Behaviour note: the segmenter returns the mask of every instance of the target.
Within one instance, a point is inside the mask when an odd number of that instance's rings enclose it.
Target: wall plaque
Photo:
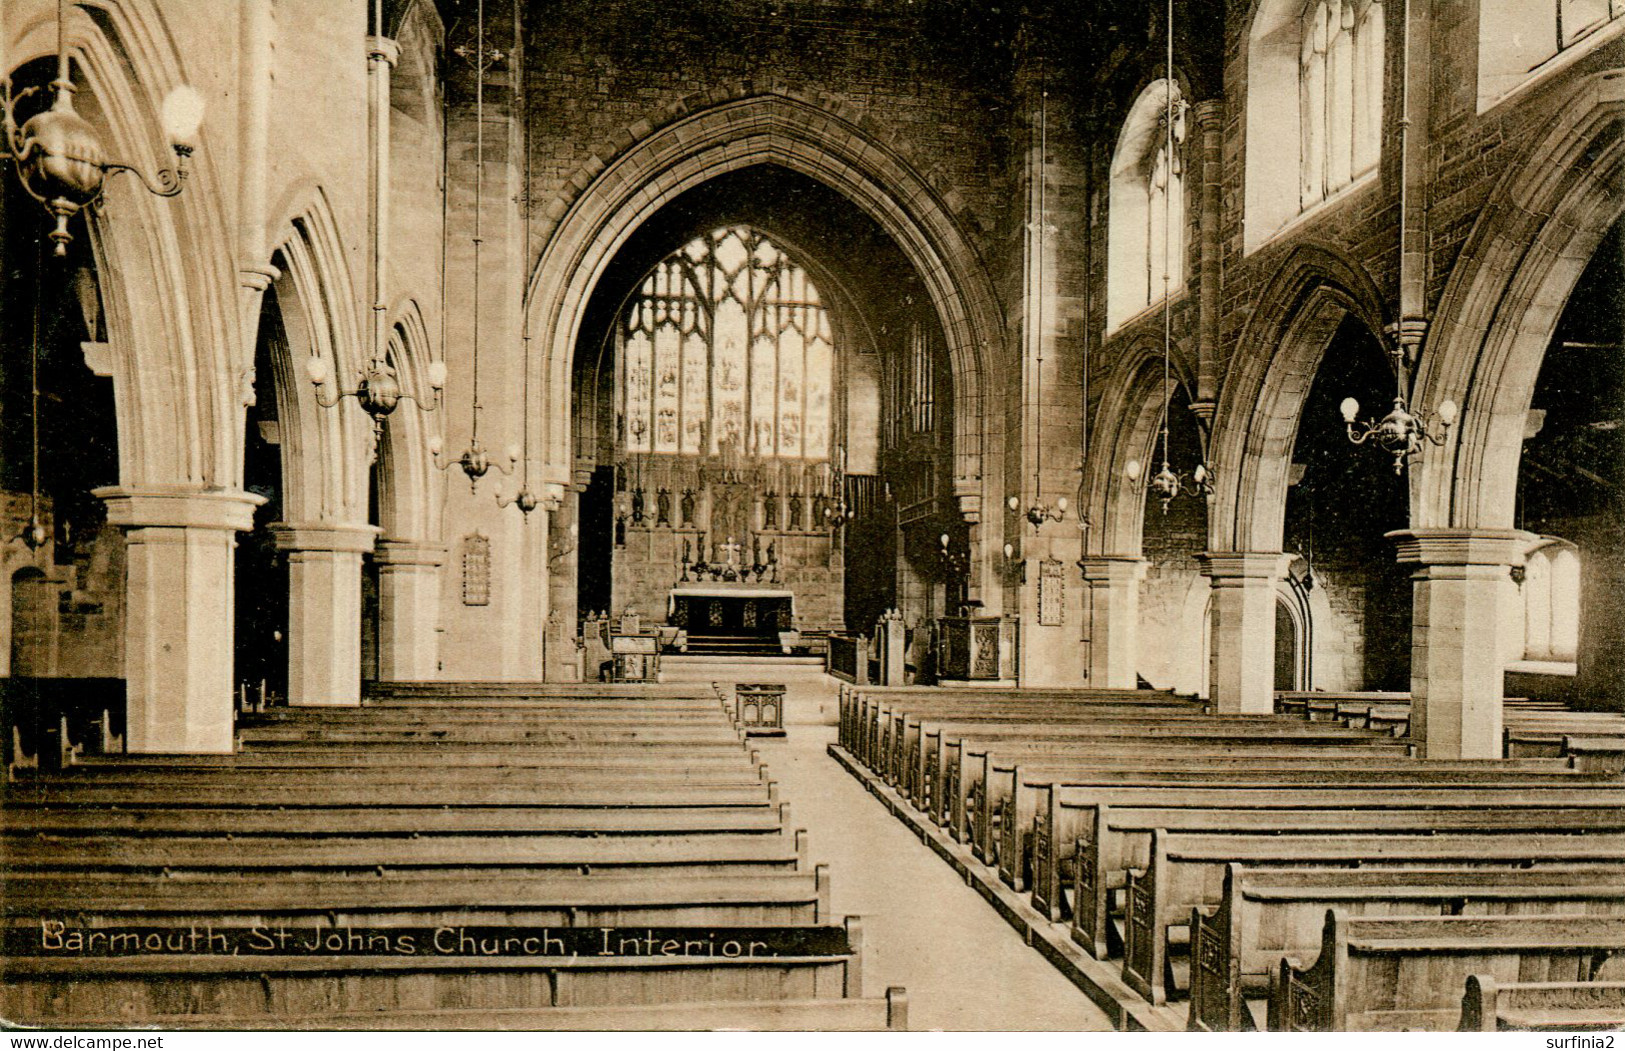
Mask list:
[[[484,606],[490,603],[490,540],[475,532],[464,537],[462,544],[463,582],[463,604],[467,606]]]
[[[1065,623],[1065,582],[1063,564],[1059,560],[1047,559],[1040,563],[1038,604],[1039,622],[1040,626],[1059,626]]]

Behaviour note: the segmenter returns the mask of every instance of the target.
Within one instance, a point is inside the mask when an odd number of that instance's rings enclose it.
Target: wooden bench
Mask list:
[[[1514,830],[1625,830],[1625,785],[1591,791],[1558,789],[1476,788],[1433,779],[1420,769],[1412,782],[1374,783],[1352,779],[1338,785],[1335,773],[1274,785],[1184,788],[1053,786],[1033,819],[1031,868],[1034,906],[1054,919],[1066,918],[1063,874],[1068,862],[1079,867],[1069,882],[1078,893],[1071,903],[1076,928],[1086,933],[1085,943],[1100,955],[1107,932],[1107,906],[1112,893],[1126,886],[1128,870],[1148,865],[1151,829],[1174,831],[1301,832],[1354,830],[1395,832],[1458,831],[1483,828]]]
[[[962,793],[968,829],[981,833],[968,838],[984,861],[999,862],[1006,833],[1024,833],[1040,819],[1056,843],[1069,844],[1091,826],[1089,820],[1075,821],[1072,809],[1090,807],[1096,800],[1091,791],[1070,787],[1130,783],[1138,774],[1149,788],[1174,781],[1200,787],[1205,782],[1237,787],[1303,786],[1312,788],[1322,784],[1376,787],[1386,785],[1419,788],[1492,788],[1500,785],[1517,792],[1532,792],[1554,804],[1566,797],[1540,794],[1586,788],[1604,791],[1617,787],[1610,779],[1575,773],[1559,765],[1530,769],[1525,764],[1488,761],[1420,762],[1408,759],[1378,758],[1331,749],[1276,755],[1133,755],[1110,759],[1026,753],[1001,746],[999,752],[984,751],[978,767],[962,772],[954,790],[969,779],[970,789]]]
[[[1167,1002],[1165,966],[1172,925],[1185,925],[1192,909],[1218,903],[1228,863],[1265,867],[1345,866],[1424,867],[1459,865],[1526,867],[1562,864],[1613,864],[1625,858],[1625,834],[1603,833],[1581,835],[1541,834],[1484,835],[1472,834],[1391,835],[1361,831],[1356,827],[1346,834],[1262,834],[1152,831],[1149,866],[1129,873],[1124,895],[1124,980],[1154,1004]]]
[[[648,867],[702,873],[709,869],[749,872],[795,871],[804,862],[793,837],[726,833],[697,833],[621,835],[605,832],[587,836],[514,833],[484,836],[450,835],[419,837],[311,835],[238,837],[96,836],[67,839],[38,836],[14,839],[6,844],[8,873],[43,868],[57,873],[132,870],[182,872],[253,871],[260,880],[269,872],[286,873],[416,871],[448,879],[506,872],[516,876],[537,869],[570,869],[638,871]]]
[[[493,805],[604,807],[713,805],[772,806],[778,803],[776,783],[760,784],[664,787],[641,797],[630,796],[627,788],[605,781],[594,785],[568,782],[529,784],[522,782],[511,784],[389,784],[389,802],[396,805],[427,806]],[[366,783],[300,786],[247,782],[178,789],[155,782],[105,783],[69,783],[42,780],[14,786],[10,798],[22,802],[67,806],[208,806],[362,806],[375,796]]]
[[[658,867],[596,871],[542,869],[515,877],[504,875],[452,880],[402,869],[363,879],[319,874],[273,880],[245,880],[235,871],[169,876],[147,872],[12,872],[2,911],[11,930],[27,935],[42,922],[61,919],[68,910],[78,927],[135,925],[169,928],[256,926],[306,930],[358,927],[468,925],[590,928],[604,926],[811,926],[830,921],[828,866],[820,865],[811,870],[740,874],[720,865],[715,871],[695,874]]]
[[[1598,968],[1608,956],[1625,950],[1625,916],[1560,915],[1550,916],[1349,917],[1332,908],[1327,913],[1318,959],[1308,968],[1283,958],[1270,992],[1269,1023],[1272,1030],[1299,1031],[1452,1030],[1461,1017],[1459,991],[1470,974],[1531,976],[1546,981],[1588,981],[1598,979]]]
[[[140,955],[16,954],[8,958],[0,1008],[11,1022],[72,1028],[115,1017],[124,1027],[175,1018],[177,1004],[202,1027],[219,1018],[268,1015],[312,1019],[386,1012],[466,1009],[471,1004],[501,1004],[510,1009],[676,1004],[709,1001],[839,999],[861,994],[861,927],[852,918],[842,927],[685,929],[617,931],[529,928],[460,930],[456,927],[413,930],[409,952],[373,950],[363,934],[362,952],[279,951],[275,953],[212,951],[216,934],[233,949],[252,943],[249,932],[217,929],[203,935],[206,952],[147,952]],[[795,945],[799,939],[809,948],[792,956],[756,946]],[[607,956],[590,950],[594,939],[613,937]],[[589,949],[563,955],[559,947]]]
[[[1083,757],[1105,754],[1207,754],[1219,756],[1278,756],[1309,755],[1332,750],[1344,755],[1377,758],[1404,758],[1409,752],[1403,742],[1383,742],[1340,735],[1297,734],[1264,727],[1189,725],[1118,726],[1100,725],[1053,727],[996,724],[987,727],[939,724],[931,728],[941,736],[936,748],[928,738],[919,765],[908,773],[917,793],[931,791],[922,787],[928,780],[941,780],[941,767],[976,751],[1074,754]]]
[[[1381,754],[1406,755],[1406,745],[1357,731],[1315,729],[1271,716],[1220,718],[1191,713],[1152,715],[1116,710],[1097,714],[1072,714],[1051,716],[933,719],[907,723],[891,739],[892,747],[871,766],[911,796],[922,790],[929,766],[939,761],[942,747],[948,740],[970,738],[981,742],[1006,741],[1024,744],[1072,740],[1128,741],[1173,739],[1250,744],[1269,742],[1295,747],[1312,746],[1362,747]]]
[[[721,832],[776,835],[791,827],[789,802],[773,806],[649,806],[645,807],[493,806],[321,806],[217,807],[191,806],[48,807],[10,802],[0,812],[0,830],[15,836],[188,835],[280,836],[299,835],[444,835],[503,834],[519,832],[588,836],[604,832],[641,833]]]
[[[186,1028],[206,1022],[208,1027],[229,1030],[355,1029],[373,1031],[394,1030],[565,1031],[588,1032],[617,1031],[671,1031],[840,1032],[907,1031],[907,993],[900,987],[890,987],[883,998],[845,998],[687,1003],[534,1009],[480,1008],[332,1013],[315,1018],[269,1014],[244,1014],[209,1017],[162,1015],[148,1017],[146,1023],[164,1029]],[[86,1027],[118,1026],[122,1019],[85,1020]]]
[[[1465,915],[1579,912],[1625,914],[1625,867],[1514,869],[1474,868],[1438,869],[1248,869],[1233,864],[1227,867],[1222,897],[1216,909],[1194,909],[1191,918],[1190,1004],[1187,1029],[1198,1031],[1235,1031],[1257,1028],[1264,1022],[1247,1010],[1247,1001],[1266,999],[1271,975],[1283,956],[1307,956],[1318,948],[1327,907],[1335,907],[1346,915],[1415,914]]]
[[[1468,975],[1458,1031],[1468,1032],[1521,1031],[1551,1031],[1566,1032],[1625,1028],[1625,982],[1503,982],[1488,974]]]

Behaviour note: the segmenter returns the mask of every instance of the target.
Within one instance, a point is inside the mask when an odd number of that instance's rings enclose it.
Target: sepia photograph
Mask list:
[[[1121,1032],[1192,1047],[1219,1034],[1425,1033],[1467,1047],[1511,1031],[1529,1048],[1608,1048],[1625,1023],[1625,0],[0,0],[0,1028],[9,1048],[234,1048],[297,1039],[379,1049],[536,1032],[686,1034],[714,1050],[739,1033],[1009,1033],[1042,1047]]]

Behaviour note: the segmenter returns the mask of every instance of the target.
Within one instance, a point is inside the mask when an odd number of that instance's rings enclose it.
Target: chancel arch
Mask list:
[[[986,407],[1000,404],[1002,384],[998,367],[1006,339],[992,284],[958,217],[897,151],[875,141],[837,112],[788,95],[750,95],[702,108],[640,137],[561,205],[564,210],[533,272],[526,304],[532,331],[540,333],[533,411],[540,424],[547,481],[563,485],[572,481],[570,434],[573,365],[589,300],[614,257],[638,228],[680,195],[722,174],[761,165],[784,167],[836,191],[892,239],[920,280],[919,299],[930,304],[942,331],[956,397],[951,478],[953,495],[972,518],[974,560],[969,591],[992,608],[1001,601],[986,554],[1002,544],[1002,515],[983,513],[1002,498],[1002,437],[988,425]]]
[[[719,177],[682,196],[634,233],[609,266],[587,309],[575,367],[574,473],[579,485],[579,550],[553,563],[554,574],[575,577],[575,602],[582,614],[630,612],[697,637],[867,627],[888,608],[905,608],[916,624],[926,625],[964,585],[944,571],[938,536],[966,530],[951,494],[948,454],[955,405],[942,332],[909,265],[884,231],[834,191],[778,166],[759,166]],[[748,610],[721,592],[759,592]],[[845,558],[852,547],[864,551],[857,563]],[[692,623],[715,615],[727,623]]]

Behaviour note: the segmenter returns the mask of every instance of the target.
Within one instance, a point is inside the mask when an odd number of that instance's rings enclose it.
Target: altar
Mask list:
[[[691,636],[720,636],[776,638],[778,633],[792,631],[795,626],[794,592],[787,590],[709,582],[703,585],[679,585],[669,592],[667,616],[669,623],[685,631]]]

